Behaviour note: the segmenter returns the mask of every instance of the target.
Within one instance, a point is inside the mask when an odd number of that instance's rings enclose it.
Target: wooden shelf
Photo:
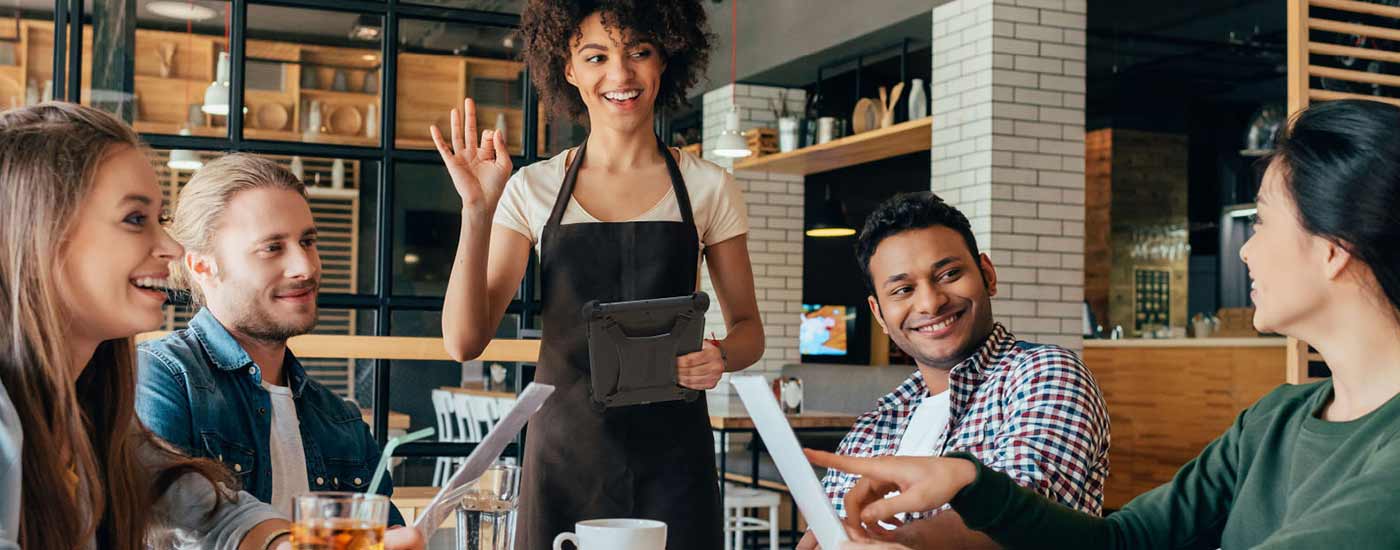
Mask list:
[[[773,154],[741,161],[733,165],[736,170],[767,171],[803,175],[828,171],[931,149],[931,116],[883,128],[784,153]]]
[[[152,121],[138,120],[132,125],[138,133],[149,134],[165,134],[178,135],[181,129],[185,127],[181,124]],[[198,126],[190,128],[191,134],[195,136],[222,138],[227,137],[227,127]]]
[[[359,92],[338,91],[317,89],[302,88],[300,91],[303,96],[315,98],[336,99],[348,102],[365,103],[378,103],[379,95]]]

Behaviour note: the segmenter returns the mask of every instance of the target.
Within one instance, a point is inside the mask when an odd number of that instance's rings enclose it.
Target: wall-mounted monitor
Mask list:
[[[856,308],[844,305],[804,304],[799,335],[799,343],[800,353],[805,356],[848,356],[851,351],[851,339],[856,333]]]

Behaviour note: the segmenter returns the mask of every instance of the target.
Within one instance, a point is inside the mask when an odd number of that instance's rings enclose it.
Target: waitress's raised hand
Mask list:
[[[463,203],[464,214],[489,217],[493,214],[512,169],[512,163],[507,149],[505,133],[488,130],[482,131],[479,145],[474,142],[477,130],[475,105],[473,99],[464,99],[464,109],[460,112],[454,108],[451,113],[451,142],[447,143],[437,125],[431,126],[430,132]]]

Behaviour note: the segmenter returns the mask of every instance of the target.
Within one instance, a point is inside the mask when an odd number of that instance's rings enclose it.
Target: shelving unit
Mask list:
[[[334,47],[249,39],[246,50],[251,63],[281,63],[279,89],[261,89],[249,85],[245,90],[245,137],[249,139],[304,142],[373,147],[380,145],[381,80],[379,49]],[[219,52],[227,50],[227,41],[221,36],[137,29],[134,71],[135,128],[142,133],[176,134],[187,125],[193,136],[225,137],[227,118],[202,114],[195,125],[189,125],[191,108],[202,105],[205,91],[214,78]],[[517,61],[406,52],[399,57],[398,147],[430,149],[434,147],[427,128],[434,123],[446,130],[450,109],[459,108],[477,79],[486,79],[496,86],[518,87],[525,66]],[[52,77],[52,21],[22,20],[17,38],[13,26],[0,27],[0,38],[15,38],[16,65],[0,65],[0,109],[23,105],[31,81],[38,88]],[[480,104],[476,124],[483,129],[495,128],[497,115],[504,115],[512,154],[522,154],[524,111],[519,106]],[[337,109],[355,108],[361,121],[355,132],[332,133],[330,118]],[[287,114],[281,127],[263,127],[258,110],[278,104]],[[320,132],[308,132],[310,102],[316,101],[323,112]],[[91,27],[85,30],[84,82],[90,82]],[[160,49],[173,46],[175,51],[168,76],[162,76]],[[343,74],[346,90],[331,90],[338,74]],[[538,142],[543,155],[545,127],[540,125]],[[367,76],[371,79],[374,92],[365,92]],[[373,123],[373,136],[366,130]]]
[[[804,175],[828,171],[930,149],[932,117],[927,117],[878,129],[787,152],[746,159],[735,164],[735,170],[755,170]]]

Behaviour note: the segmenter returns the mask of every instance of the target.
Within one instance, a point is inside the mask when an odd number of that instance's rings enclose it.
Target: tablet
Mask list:
[[[709,305],[709,295],[699,292],[692,295],[655,299],[606,303],[591,301],[584,305],[582,313],[586,325],[590,368],[590,394],[597,407],[610,408],[679,400],[694,401],[700,393],[678,385],[676,357],[701,350],[705,321],[704,317]]]
[[[838,516],[825,494],[790,425],[782,412],[765,378],[759,375],[731,376],[731,383],[735,387],[757,430],[804,518],[824,549],[839,549],[843,543],[849,540]]]

